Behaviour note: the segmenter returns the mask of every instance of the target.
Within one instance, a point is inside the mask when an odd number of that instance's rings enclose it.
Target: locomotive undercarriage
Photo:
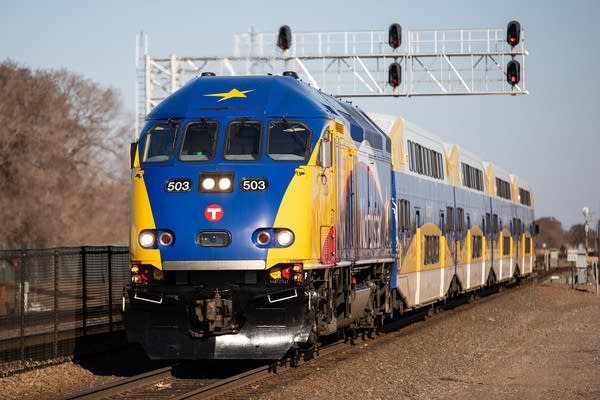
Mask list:
[[[312,271],[309,298],[309,309],[315,309],[315,330],[318,336],[325,336],[335,334],[342,337],[351,337],[363,333],[372,334],[374,330],[396,311],[402,310],[402,300],[395,296],[396,292],[390,289],[391,264],[367,264]]]
[[[385,318],[402,309],[402,300],[395,297],[396,291],[389,289],[391,266],[386,264],[348,266],[329,269],[317,269],[306,273],[306,282],[300,284],[289,281],[270,281],[265,273],[255,272],[257,280],[236,281],[232,276],[222,279],[230,272],[196,274],[196,278],[178,281],[166,274],[166,282],[127,286],[124,295],[124,318],[129,340],[143,345],[150,358],[161,359],[279,359],[289,350],[313,345],[317,337],[335,334],[347,338],[361,334],[372,334]],[[221,282],[231,282],[225,286]]]
[[[294,344],[307,342],[315,318],[307,310],[304,286],[287,281],[270,281],[264,272],[255,271],[251,272],[256,278],[236,281],[235,273],[228,272],[195,273],[195,277],[178,283],[166,273],[166,282],[127,286],[124,295],[124,318],[129,341],[141,343],[151,359],[280,359]]]

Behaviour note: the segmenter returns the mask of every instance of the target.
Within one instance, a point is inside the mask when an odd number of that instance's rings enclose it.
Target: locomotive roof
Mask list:
[[[148,119],[185,118],[201,118],[216,113],[225,111],[229,114],[240,115],[259,114],[267,116],[306,117],[319,117],[330,115],[335,107],[331,104],[334,100],[296,79],[288,76],[267,76],[203,76],[194,79],[164,100],[149,113]]]

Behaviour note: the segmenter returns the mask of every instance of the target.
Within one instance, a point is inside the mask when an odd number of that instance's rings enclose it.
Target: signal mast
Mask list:
[[[525,59],[527,55],[524,32],[519,22],[510,20],[506,28],[431,30],[403,30],[400,24],[392,23],[387,30],[375,31],[293,32],[289,25],[283,25],[275,32],[248,32],[235,34],[233,56],[185,56],[155,57],[148,54],[148,42],[146,34],[138,34],[136,49],[136,133],[141,126],[145,117],[160,101],[195,77],[205,73],[229,75],[279,74],[291,70],[295,71],[300,79],[319,89],[338,97],[396,97],[470,95],[528,95],[525,83]]]

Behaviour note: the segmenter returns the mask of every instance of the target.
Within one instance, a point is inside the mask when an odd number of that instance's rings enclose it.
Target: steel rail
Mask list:
[[[196,400],[213,398],[241,388],[248,385],[269,377],[276,373],[280,373],[298,366],[304,361],[300,359],[287,358],[275,364],[271,364],[263,366],[241,373],[206,386],[189,392],[171,400]],[[305,361],[314,360],[337,352],[343,349],[348,349],[347,344],[343,341],[338,341],[317,349],[314,356]]]
[[[107,383],[99,386],[58,397],[56,400],[71,400],[75,399],[82,400],[93,400],[104,399],[110,396],[145,386],[149,384],[171,376],[173,367],[179,364],[175,364],[170,366],[151,371],[130,377]]]

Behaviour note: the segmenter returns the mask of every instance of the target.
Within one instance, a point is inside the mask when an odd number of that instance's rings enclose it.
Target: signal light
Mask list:
[[[398,63],[394,62],[395,63],[390,64],[388,74],[388,82],[391,87],[396,88],[400,85],[401,81],[401,67]]]
[[[279,30],[277,42],[277,47],[284,51],[288,50],[290,48],[292,40],[291,30],[289,26],[288,25],[284,25],[279,28]]]
[[[514,86],[519,83],[520,79],[520,64],[517,60],[512,60],[508,62],[507,67],[507,82],[513,86]]]
[[[272,268],[269,272],[270,277],[273,279],[282,279],[288,281],[292,280],[295,283],[302,283],[304,280],[304,271],[302,263],[296,263],[294,264],[282,264],[276,267]]]
[[[173,244],[174,238],[173,234],[170,232],[164,231],[166,232],[162,232],[159,237],[159,243],[163,246],[170,246]]]
[[[397,49],[401,44],[401,27],[399,24],[395,23],[391,25],[390,26],[388,32],[388,42],[390,46],[394,49]]]
[[[132,264],[130,269],[131,281],[136,284],[148,283],[149,281],[156,280],[164,280],[164,275],[162,271],[157,269],[152,266],[146,265]]]
[[[284,267],[281,268],[281,274],[282,278],[286,280],[290,279],[293,275],[293,266],[291,265]]]
[[[256,235],[256,240],[258,243],[259,244],[263,246],[267,245],[270,241],[271,240],[271,236],[270,233],[265,230],[260,232]]]
[[[513,20],[508,23],[507,28],[507,43],[512,47],[513,47],[519,44],[520,40],[521,27],[519,22]]]

